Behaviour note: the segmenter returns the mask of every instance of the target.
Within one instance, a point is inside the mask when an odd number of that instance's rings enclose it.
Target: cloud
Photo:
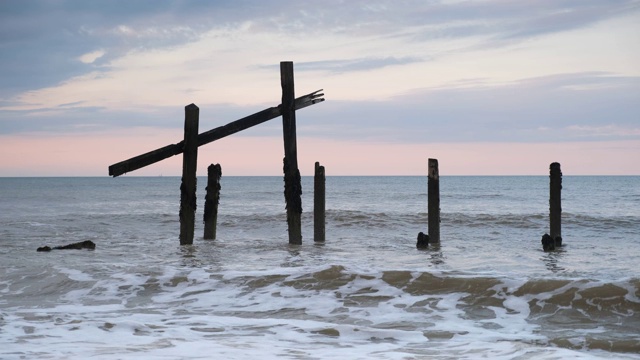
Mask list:
[[[296,68],[301,71],[318,71],[316,70],[327,71],[335,73],[342,73],[354,71],[367,71],[392,66],[403,65],[422,62],[422,59],[415,57],[387,57],[383,58],[365,58],[345,60],[333,60],[309,62],[302,62],[296,65]]]
[[[182,136],[184,116],[184,107],[172,106],[159,106],[142,108],[136,111],[122,111],[110,109],[106,107],[87,106],[81,102],[62,104],[56,107],[28,110],[0,110],[0,135],[12,135],[38,133],[48,133],[53,136],[64,134],[85,134],[89,137],[101,132],[122,129],[144,128],[161,130],[168,129],[174,129],[177,139]],[[202,107],[200,113],[200,132],[206,131],[262,110],[269,106],[242,106],[227,104],[219,104]],[[281,135],[281,121],[275,120],[263,125],[258,129],[250,129],[242,134],[251,136],[260,135]]]
[[[638,139],[638,120],[640,116],[640,77],[624,77],[603,73],[576,73],[540,77],[511,82],[493,84],[475,80],[468,82],[456,82],[448,87],[418,89],[385,101],[329,101],[316,109],[299,116],[312,119],[299,125],[299,131],[305,136],[363,139],[372,141],[416,143],[439,142],[468,142],[485,141],[508,142],[552,142],[582,140]]]
[[[500,46],[542,35],[582,28],[613,17],[640,11],[640,3],[635,0],[605,1],[595,0],[573,1],[538,0],[520,1],[487,0],[479,1],[415,1],[395,2],[392,7],[385,1],[343,1],[331,0],[316,4],[290,0],[273,3],[255,0],[224,2],[181,1],[161,2],[147,0],[129,1],[93,1],[68,0],[64,1],[0,1],[0,64],[0,76],[4,84],[0,91],[0,97],[5,98],[17,92],[52,86],[74,77],[93,71],[92,65],[104,65],[133,51],[144,49],[160,49],[196,41],[209,32],[236,27],[240,24],[252,24],[247,32],[280,38],[282,47],[289,39],[304,40],[312,45],[317,38],[340,37],[343,41],[364,48],[368,42],[373,46],[385,46],[385,41],[406,41],[431,46],[434,41],[454,41],[471,38],[483,40],[485,45]],[[327,55],[308,64],[332,71],[343,71],[379,68],[396,64],[405,64],[425,59],[424,54],[395,53],[379,49],[358,59],[334,62]],[[101,57],[85,57],[84,66],[78,66],[77,59],[94,52],[97,47],[106,53]]]
[[[336,74],[340,74],[349,72],[366,71],[380,69],[391,66],[395,66],[419,63],[426,60],[416,57],[398,57],[390,56],[388,57],[371,57],[347,59],[298,62],[295,65],[296,71],[315,71],[326,72]],[[274,71],[278,71],[280,65],[260,65],[256,68]]]
[[[79,61],[86,64],[90,64],[95,62],[98,59],[105,55],[105,51],[103,50],[97,50],[81,55],[78,59]]]
[[[572,125],[565,128],[569,132],[574,133],[576,137],[600,137],[629,138],[640,138],[640,127],[628,126],[630,127],[624,127],[617,125],[591,126],[586,125]]]
[[[416,89],[383,101],[336,101],[327,93],[327,101],[299,111],[297,115],[299,137],[359,142],[407,144],[493,142],[554,143],[573,141],[640,140],[638,124],[640,117],[640,77],[628,77],[599,72],[586,73],[560,74],[501,83],[478,79],[452,82],[449,86]],[[57,107],[32,110],[0,112],[0,134],[14,134],[44,131],[55,133],[93,133],[128,128],[173,129],[179,141],[184,115],[182,106],[148,106],[135,111],[120,111],[102,107],[92,107],[80,102],[63,104]],[[200,131],[207,131],[276,104],[260,105],[209,104],[201,107]],[[281,137],[281,121],[276,119],[233,137]]]

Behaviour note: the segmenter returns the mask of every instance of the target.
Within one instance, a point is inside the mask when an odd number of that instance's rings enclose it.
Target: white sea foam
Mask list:
[[[595,359],[609,357],[595,352],[586,353],[557,348],[548,348],[543,336],[535,334],[535,326],[526,324],[529,309],[524,300],[512,297],[505,300],[505,307],[488,307],[496,316],[489,321],[469,319],[460,306],[464,304],[465,293],[410,295],[381,280],[379,276],[373,278],[357,276],[343,285],[326,289],[283,284],[300,277],[287,270],[282,273],[268,271],[269,276],[281,275],[281,280],[248,291],[246,281],[262,279],[267,275],[255,272],[228,274],[217,279],[217,274],[201,269],[188,270],[165,267],[165,271],[150,277],[116,274],[112,278],[99,280],[86,294],[93,294],[92,302],[110,301],[118,294],[124,297],[119,304],[95,305],[80,302],[87,299],[72,290],[65,298],[71,303],[50,308],[24,309],[2,314],[7,341],[0,353],[4,358],[39,357],[78,359],[89,357],[98,359],[121,358],[207,358],[214,355],[237,359],[290,357],[299,358],[402,359],[440,354],[447,358],[473,359],[479,356],[499,359],[524,358],[558,359],[562,358]],[[143,295],[145,284],[158,284],[153,293]],[[129,307],[139,296],[148,297],[148,301],[136,301],[145,306]],[[347,305],[344,300],[350,297],[354,303]],[[316,268],[307,274],[318,273]]]

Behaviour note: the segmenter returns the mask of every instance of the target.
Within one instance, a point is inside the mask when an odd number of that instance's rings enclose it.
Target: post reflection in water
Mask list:
[[[562,272],[566,270],[561,264],[561,262],[564,256],[564,249],[560,248],[554,251],[545,252],[541,259],[544,262],[547,269],[554,273]]]
[[[437,243],[433,244],[429,244],[429,246],[428,251],[430,255],[430,260],[433,265],[442,265],[446,262],[444,260],[445,258],[443,252],[442,252],[440,243]]]
[[[198,249],[198,245],[180,245],[179,250],[181,257],[181,262],[182,266],[187,267],[198,267],[203,266],[202,257],[203,256],[197,257]]]

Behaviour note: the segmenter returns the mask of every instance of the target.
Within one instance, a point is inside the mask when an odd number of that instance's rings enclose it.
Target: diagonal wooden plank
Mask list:
[[[198,146],[204,145],[270,120],[278,117],[282,115],[282,104],[269,108],[224,125],[205,132],[198,135]],[[183,141],[173,144],[148,152],[109,166],[109,175],[115,177],[141,168],[179,154],[183,152],[184,142]],[[324,101],[322,89],[295,99],[295,111],[320,102]]]

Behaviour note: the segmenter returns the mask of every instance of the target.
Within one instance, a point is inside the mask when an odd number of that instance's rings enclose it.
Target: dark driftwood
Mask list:
[[[317,162],[315,163],[314,186],[314,242],[325,242],[325,235],[326,213],[325,215],[326,200],[325,196],[326,192],[326,183],[325,168]]]
[[[285,189],[284,193],[286,203],[289,243],[298,245],[302,243],[301,226],[301,215],[302,211],[301,198],[302,191],[301,186],[301,179],[297,159],[296,125],[293,62],[280,62],[281,75],[282,101],[281,107],[282,111],[284,150],[285,154],[283,170],[284,174]]]
[[[283,107],[281,103],[279,106],[269,108],[219,127],[213,129],[198,135],[198,146],[206,144],[278,117],[282,115]],[[183,141],[176,144],[172,144],[129,159],[109,166],[109,175],[115,177],[119,176],[152,164],[173,156],[182,153],[184,145]],[[318,90],[314,92],[295,99],[294,108],[298,110],[320,102],[324,101],[322,90]]]
[[[204,239],[216,239],[217,222],[221,185],[220,186],[221,172],[221,166],[218,164],[211,164],[208,168],[208,179],[206,191],[204,210]]]
[[[189,245],[193,243],[195,222],[197,177],[196,179],[198,145],[197,140],[198,136],[199,114],[199,109],[195,104],[191,104],[185,107],[184,142],[183,163],[180,204],[180,210],[179,214],[180,222],[180,245]]]
[[[429,159],[428,162],[428,241],[432,243],[440,243],[440,207],[439,184],[439,178],[438,159]]]
[[[96,246],[92,241],[88,240],[85,241],[76,243],[69,244],[64,246],[59,246],[51,248],[52,247],[46,246],[37,248],[38,253],[39,252],[47,252],[53,250],[81,249],[85,249],[94,250]]]

